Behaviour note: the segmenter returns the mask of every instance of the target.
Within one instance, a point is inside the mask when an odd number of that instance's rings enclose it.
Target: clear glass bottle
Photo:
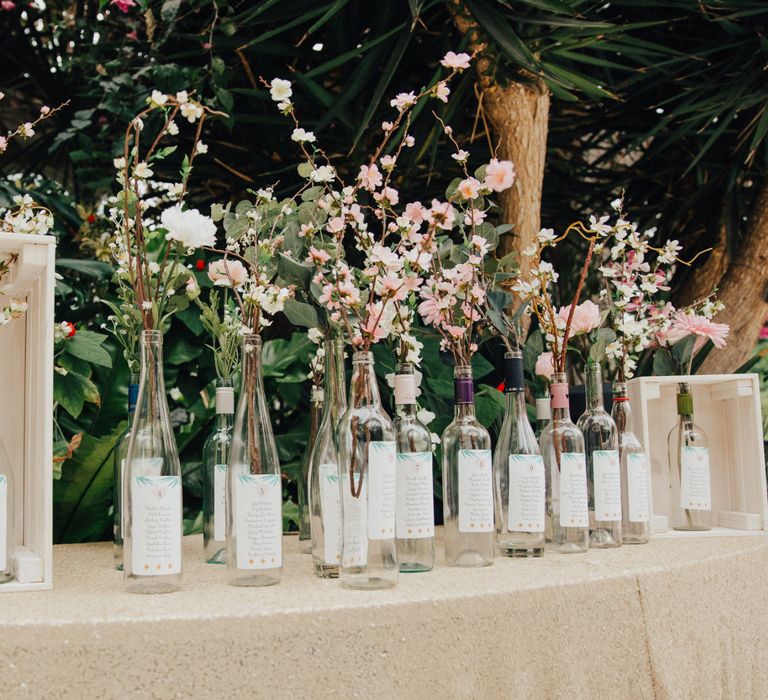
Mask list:
[[[505,355],[505,413],[493,458],[496,540],[499,554],[512,557],[537,557],[543,555],[546,506],[545,471],[538,444],[528,418],[525,400],[522,353],[508,351]]]
[[[623,382],[614,382],[612,415],[618,431],[622,490],[622,544],[643,544],[650,540],[650,515],[649,488],[650,479],[647,456],[641,444],[632,431],[631,408],[627,393],[627,385]]]
[[[16,539],[15,534],[15,496],[13,472],[11,461],[2,443],[0,441],[0,584],[14,580],[15,552]]]
[[[540,447],[545,466],[547,483],[547,515],[551,542],[559,553],[573,553],[586,552],[589,545],[589,521],[586,464],[583,434],[571,420],[570,415],[568,386],[565,373],[556,373],[552,375],[551,396],[552,420],[542,433]]]
[[[118,571],[123,571],[123,542],[121,518],[121,496],[123,488],[122,483],[124,470],[138,395],[139,383],[139,375],[131,374],[128,387],[128,404],[127,425],[126,429],[118,440],[114,449],[113,494],[113,547],[115,567]]]
[[[325,403],[322,418],[310,459],[309,476],[309,503],[314,571],[320,578],[338,578],[342,539],[341,526],[341,512],[338,459],[335,431],[341,417],[347,411],[346,384],[343,341],[337,339],[326,342],[325,359],[325,393],[328,399]]]
[[[670,470],[672,526],[677,530],[710,530],[712,526],[711,480],[710,471],[710,455],[706,435],[693,421],[693,399],[689,384],[685,382],[680,384],[677,396],[678,425],[668,435],[668,453]]]
[[[374,367],[373,353],[365,351],[354,352],[348,408],[341,418],[337,430],[337,442],[342,512],[342,559],[339,580],[344,587],[356,589],[379,589],[395,586],[398,578],[398,564],[395,541],[396,471],[396,449],[394,428],[381,403]]]
[[[401,572],[422,572],[432,570],[435,558],[433,470],[433,459],[431,435],[430,430],[417,418],[416,389],[414,366],[408,363],[397,364],[394,385],[396,413],[394,423],[397,447],[396,520],[396,539],[397,555]]]
[[[473,567],[492,565],[494,561],[495,547],[493,484],[493,473],[490,434],[476,419],[471,366],[457,366],[454,371],[454,419],[444,430],[441,440],[443,468],[443,504],[446,565]]]
[[[126,461],[126,471],[123,481],[123,497],[124,577],[128,591],[138,593],[164,593],[178,590],[182,577],[182,479],[177,447],[171,424],[163,375],[163,335],[159,330],[143,330],[141,337],[141,367],[139,391]]]
[[[589,361],[586,367],[585,393],[586,397],[586,409],[576,424],[584,434],[587,465],[590,529],[589,546],[593,548],[607,548],[620,547],[622,543],[621,478],[617,427],[611,416],[605,411],[601,368],[599,362]]]
[[[203,481],[204,553],[207,564],[226,564],[226,476],[232,437],[233,419],[235,406],[233,382],[231,378],[219,378],[216,383],[215,406],[216,411],[214,429],[203,446]]]
[[[544,396],[537,396],[535,400],[535,412],[536,418],[535,435],[538,441],[539,440],[545,428],[550,424],[551,418],[551,398],[548,394]]]
[[[228,584],[238,586],[262,586],[276,584],[280,581],[282,570],[282,485],[279,461],[264,390],[261,360],[261,337],[256,334],[248,334],[243,337],[241,393],[238,402],[227,470],[227,516],[226,531]]]
[[[324,406],[324,388],[319,386],[312,386],[310,398],[310,426],[307,444],[301,462],[301,474],[298,485],[299,531],[300,553],[312,554],[311,525],[309,502],[310,467],[312,453],[316,441]]]

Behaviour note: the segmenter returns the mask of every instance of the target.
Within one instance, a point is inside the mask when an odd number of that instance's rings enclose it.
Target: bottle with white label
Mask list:
[[[226,473],[231,443],[234,411],[234,390],[231,378],[219,378],[216,383],[215,406],[216,413],[214,427],[203,448],[203,498],[204,552],[206,562],[212,564],[226,564]]]
[[[616,381],[613,385],[613,399],[612,416],[616,424],[619,436],[619,448],[621,472],[622,502],[622,544],[642,544],[650,541],[650,475],[647,456],[643,447],[631,429],[631,409],[627,394],[627,383]]]
[[[141,368],[139,392],[136,405],[136,413],[129,443],[123,486],[124,577],[128,591],[138,593],[163,593],[176,591],[180,587],[182,576],[182,481],[177,447],[170,419],[163,373],[162,332],[157,330],[143,330],[141,337]]]
[[[586,399],[586,409],[576,424],[584,433],[587,462],[590,532],[589,547],[594,548],[609,548],[620,547],[622,543],[622,518],[621,473],[618,446],[618,432],[614,420],[604,407],[602,375],[599,362],[588,360],[586,367],[585,389]]]
[[[583,434],[570,419],[568,384],[564,373],[553,373],[551,387],[552,420],[540,437],[540,447],[545,466],[548,530],[552,543],[559,553],[578,553],[587,551],[589,544],[589,519],[586,466]]]
[[[495,549],[493,474],[490,434],[477,420],[475,413],[474,392],[471,366],[456,366],[454,373],[454,419],[444,430],[441,441],[443,476],[443,510],[446,565],[472,567],[488,566],[494,563]]]
[[[14,482],[12,465],[10,459],[1,442],[0,443],[0,584],[14,579],[14,549],[16,544],[15,535],[14,504]]]
[[[433,460],[431,432],[417,417],[415,369],[409,362],[397,365],[394,383],[396,413],[394,423],[397,447],[396,520],[396,543],[400,572],[420,572],[429,571],[433,568],[435,555],[434,526]]]
[[[323,413],[325,392],[323,387],[314,385],[311,389],[310,402],[310,424],[306,447],[301,460],[301,472],[298,487],[299,533],[299,548],[301,553],[312,554],[311,525],[309,502],[309,479],[311,458]]]
[[[255,333],[243,336],[241,390],[237,407],[227,470],[226,511],[227,574],[228,584],[236,586],[265,586],[279,583],[282,572],[282,486],[280,466],[263,384],[261,357],[261,337]]]
[[[123,475],[134,417],[139,386],[139,375],[131,374],[128,390],[128,421],[126,429],[116,443],[114,453],[113,490],[113,526],[114,556],[115,568],[119,571],[123,571],[123,541],[121,521],[121,500]]]
[[[339,483],[342,512],[342,544],[340,578],[342,586],[354,589],[381,589],[396,586],[399,569],[395,544],[396,474],[396,444],[393,424],[382,406],[374,366],[373,352],[359,351],[354,353],[348,408],[342,416],[337,429],[337,444],[339,464]]]
[[[495,523],[499,554],[512,557],[538,557],[543,555],[544,545],[546,504],[545,493],[545,471],[538,444],[528,418],[525,399],[522,355],[519,351],[505,353],[505,412],[493,459],[494,473]]]
[[[341,492],[339,484],[338,456],[334,432],[347,407],[344,355],[344,342],[338,339],[328,339],[325,344],[325,394],[327,398],[324,404],[323,414],[310,458],[308,491],[313,565],[316,575],[322,578],[338,578],[341,553]]]
[[[693,397],[688,383],[680,383],[677,397],[678,424],[668,435],[668,449],[670,472],[672,525],[677,530],[710,530],[712,526],[712,504],[710,462],[710,453],[706,436],[702,430],[693,421]]]

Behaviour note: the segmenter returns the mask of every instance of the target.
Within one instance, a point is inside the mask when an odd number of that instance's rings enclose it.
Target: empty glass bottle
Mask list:
[[[310,425],[308,439],[301,463],[301,476],[298,483],[299,531],[300,553],[312,554],[311,527],[311,521],[309,503],[310,468],[312,452],[316,441],[320,423],[322,418],[324,402],[324,387],[313,386],[311,390],[310,403]]]
[[[401,572],[416,572],[429,571],[434,567],[435,550],[434,535],[433,460],[431,434],[429,430],[417,417],[416,386],[413,364],[404,363],[397,366],[394,384],[396,413],[394,423],[397,447],[396,520],[396,539],[397,555]]]
[[[622,492],[622,544],[638,544],[647,543],[650,538],[649,472],[646,453],[631,429],[631,409],[627,394],[627,384],[622,382],[613,382],[613,401],[612,416],[618,429]]]
[[[712,526],[712,511],[710,465],[710,455],[706,435],[693,421],[693,399],[688,382],[679,384],[677,399],[678,424],[668,435],[668,452],[670,469],[672,526],[678,530],[709,530]]]
[[[13,471],[10,459],[1,442],[0,443],[0,584],[14,579],[14,553],[16,542],[15,527],[14,496],[15,498]]]
[[[261,358],[261,337],[256,334],[246,334],[243,339],[242,366],[242,384],[235,420],[227,472],[227,522],[226,531],[228,584],[238,586],[263,586],[279,583],[282,571],[282,488],[280,467],[263,385]]]
[[[232,436],[234,409],[234,390],[231,378],[217,379],[215,402],[216,417],[213,431],[206,441],[203,448],[203,476],[204,480],[203,501],[204,531],[204,552],[207,563],[226,564],[226,475]]]
[[[322,420],[319,427],[310,459],[309,476],[309,507],[311,528],[313,565],[316,574],[322,578],[338,578],[342,544],[341,521],[341,512],[338,457],[335,435],[335,429],[347,408],[345,371],[344,364],[344,343],[340,340],[329,340],[325,346],[325,392],[327,399],[324,404]]]
[[[139,376],[132,373],[128,387],[128,425],[116,444],[114,454],[113,489],[113,526],[114,556],[115,568],[119,571],[123,571],[123,546],[121,506],[122,483],[124,470],[138,395],[139,383]]]
[[[551,394],[552,420],[542,434],[540,441],[540,447],[545,466],[547,482],[547,513],[552,542],[557,550],[562,553],[586,552],[589,544],[589,521],[586,466],[583,434],[572,422],[570,416],[568,387],[565,373],[556,373],[552,375]]]
[[[547,395],[542,397],[537,396],[535,400],[535,411],[536,419],[535,434],[537,441],[551,420],[551,398],[547,392]]]
[[[584,433],[587,462],[590,532],[589,546],[593,548],[607,548],[618,547],[622,545],[621,474],[618,447],[618,432],[615,423],[604,407],[602,376],[599,362],[589,361],[586,367],[586,409],[576,424]]]
[[[342,559],[339,580],[344,587],[362,589],[390,588],[397,583],[398,567],[395,540],[396,472],[396,449],[394,428],[390,419],[382,407],[374,367],[373,352],[360,351],[353,354],[353,365],[348,408],[341,418],[337,430],[337,442],[342,512]]]
[[[521,352],[507,352],[505,356],[505,412],[494,456],[494,482],[495,514],[498,551],[503,555],[519,557],[539,556],[543,555],[546,507],[545,472],[542,457],[532,428],[528,419],[524,392],[523,361]]]
[[[155,330],[143,330],[141,338],[141,368],[139,392],[126,460],[126,470],[123,482],[124,579],[129,592],[144,593],[164,593],[178,590],[182,577],[182,479],[177,447],[170,420],[163,375],[162,332]]]
[[[454,388],[455,394],[454,419],[444,430],[441,441],[443,468],[443,499],[445,556],[447,565],[473,567],[493,564],[495,551],[493,475],[490,434],[476,419],[471,366],[457,366],[454,371]]]

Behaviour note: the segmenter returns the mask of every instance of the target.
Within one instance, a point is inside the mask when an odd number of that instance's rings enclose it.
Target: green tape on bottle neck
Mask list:
[[[691,393],[679,393],[677,396],[677,409],[678,415],[693,415],[693,398]]]

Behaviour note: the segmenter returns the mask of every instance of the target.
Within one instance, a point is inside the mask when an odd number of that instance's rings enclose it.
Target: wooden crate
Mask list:
[[[694,403],[694,421],[707,435],[710,451],[713,528],[727,528],[730,535],[734,530],[755,531],[768,529],[768,506],[759,377],[755,374],[733,375],[700,375],[688,377],[645,377],[631,380],[628,384],[633,420],[633,430],[646,449],[651,463],[651,506],[654,533],[667,532],[670,518],[670,469],[667,444],[668,436],[677,423],[676,396],[679,384],[684,381],[690,385]],[[692,535],[705,533],[678,533]]]
[[[3,282],[0,303],[11,296],[25,299],[29,306],[26,316],[0,328],[0,438],[11,460],[14,482],[14,509],[16,542],[17,580],[0,585],[0,592],[52,589],[52,447],[53,359],[55,237],[48,236],[0,233],[0,256],[18,255],[18,260]]]

